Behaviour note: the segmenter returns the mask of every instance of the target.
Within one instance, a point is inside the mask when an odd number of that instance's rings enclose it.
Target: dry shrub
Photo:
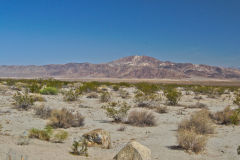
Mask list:
[[[118,128],[117,131],[122,131],[122,132],[126,130],[126,126],[122,126]]]
[[[33,104],[34,102],[32,98],[28,93],[27,91],[23,93],[19,92],[17,92],[13,97],[14,101],[15,101],[14,103],[18,109],[28,110]]]
[[[111,98],[110,93],[107,92],[103,92],[100,98],[100,100],[102,103],[109,102]]]
[[[179,146],[186,150],[190,150],[196,153],[200,152],[205,149],[207,138],[207,134],[211,134],[214,133],[214,128],[212,124],[211,120],[209,116],[209,112],[206,110],[204,109],[194,113],[190,118],[191,119],[186,119],[181,122],[178,126],[177,139]]]
[[[197,108],[206,109],[207,108],[206,104],[205,104],[198,102],[193,105],[186,106],[185,108]]]
[[[155,111],[158,113],[162,114],[163,113],[168,113],[168,108],[165,106],[159,106],[157,107],[156,107]]]
[[[201,152],[205,148],[207,139],[206,136],[197,134],[194,130],[179,130],[177,136],[177,140],[180,147],[184,149],[189,151],[189,150],[194,152],[197,153]]]
[[[50,107],[46,107],[43,105],[39,106],[38,106],[34,108],[35,110],[35,115],[36,115],[41,118],[46,119],[50,117],[51,115],[52,109],[48,108]]]
[[[124,103],[120,103],[112,102],[110,104],[109,102],[106,106],[102,106],[102,108],[106,110],[106,113],[109,118],[113,118],[114,122],[123,122],[125,119],[127,115],[127,113],[130,108],[130,106],[123,102]]]
[[[145,109],[136,109],[129,112],[128,117],[127,122],[132,125],[144,127],[142,126],[152,126],[156,125],[156,120],[153,112]]]
[[[178,126],[178,130],[193,130],[198,134],[210,134],[214,133],[214,129],[213,125],[209,116],[209,112],[206,110],[204,109],[194,113],[190,118],[191,119],[186,119],[181,122]]]
[[[79,94],[77,93],[78,92],[72,89],[64,93],[64,98],[63,96],[64,101],[76,101],[78,98]]]
[[[222,111],[216,112],[215,114],[211,114],[211,118],[214,120],[215,120],[216,123],[221,124],[227,125],[232,124],[237,124],[240,120],[240,118],[237,114],[236,116],[236,111],[231,109],[230,106],[228,106]],[[233,118],[236,117],[236,119]]]
[[[66,109],[64,108],[60,110],[54,109],[56,110],[52,110],[51,114],[50,121],[49,125],[53,127],[54,128],[64,128],[75,127],[79,127],[84,125],[84,118],[80,113],[76,113],[74,114]]]
[[[46,100],[42,95],[38,94],[34,94],[30,96],[34,102],[38,102],[36,101],[41,102],[45,102]]]
[[[98,94],[94,92],[90,93],[87,95],[87,98],[98,98]]]
[[[127,90],[120,89],[119,93],[120,97],[124,99],[129,98],[130,95],[129,92],[125,91]]]

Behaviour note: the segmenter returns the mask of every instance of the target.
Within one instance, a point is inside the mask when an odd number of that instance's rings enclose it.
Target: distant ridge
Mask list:
[[[33,65],[25,66],[20,66],[14,65],[10,66],[4,65],[0,66],[0,77],[19,78],[45,78],[49,77],[56,78],[118,78],[129,78],[152,79],[161,79],[165,78],[170,79],[200,78],[232,79],[240,79],[240,69],[228,68],[214,66],[204,65],[197,65],[190,63],[177,63],[166,61],[161,61],[152,57],[144,56],[129,56],[107,63],[100,64],[82,63],[53,64],[47,65],[37,66]]]

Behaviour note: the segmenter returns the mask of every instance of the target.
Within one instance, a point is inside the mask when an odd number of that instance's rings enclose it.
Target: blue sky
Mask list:
[[[101,63],[106,62],[126,56],[133,55],[145,55],[154,57],[164,61],[167,60],[175,62],[190,62],[198,64],[205,64],[227,66],[240,66],[240,0],[0,0],[0,64],[19,64],[23,65],[34,64],[38,65],[45,64],[75,62],[82,62]]]

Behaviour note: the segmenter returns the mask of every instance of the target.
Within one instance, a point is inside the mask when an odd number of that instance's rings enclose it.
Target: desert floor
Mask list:
[[[106,115],[105,110],[100,107],[104,104],[100,102],[99,98],[87,98],[86,95],[80,96],[76,102],[64,102],[62,94],[54,95],[43,95],[47,102],[35,102],[33,107],[43,105],[53,108],[65,108],[72,110],[79,111],[85,118],[85,125],[82,127],[71,128],[65,129],[70,135],[64,143],[55,143],[43,141],[36,139],[30,139],[29,145],[17,145],[19,135],[23,134],[32,128],[44,128],[48,121],[35,116],[33,108],[27,111],[20,111],[14,108],[12,96],[17,92],[9,87],[5,90],[1,91],[0,96],[0,123],[2,126],[0,137],[0,160],[5,160],[9,154],[15,160],[20,159],[19,157],[23,156],[28,160],[73,160],[80,159],[103,160],[111,160],[125,144],[131,140],[135,140],[148,147],[152,151],[152,160],[239,160],[240,157],[237,153],[237,148],[240,144],[240,126],[227,125],[215,125],[216,128],[215,133],[208,138],[207,146],[204,152],[197,154],[193,153],[189,153],[183,150],[177,148],[176,130],[180,121],[189,117],[192,112],[200,110],[199,108],[188,108],[187,106],[196,104],[198,102],[205,104],[211,112],[223,110],[228,105],[236,107],[233,103],[233,94],[224,94],[219,97],[214,98],[210,98],[205,95],[198,95],[202,97],[201,101],[196,99],[194,93],[184,94],[177,106],[167,106],[164,98],[159,104],[168,107],[168,113],[161,114],[154,112],[157,121],[157,125],[152,127],[139,127],[126,124],[113,123]],[[101,128],[110,132],[113,145],[111,149],[102,149],[98,147],[89,147],[89,157],[75,156],[70,154],[72,143],[74,138],[78,137],[87,132],[97,128]],[[112,96],[111,101],[125,101],[134,108],[136,104],[134,100],[134,96],[135,88],[122,88],[130,94],[129,98],[124,99],[119,96],[119,91],[114,91],[109,86],[108,89]],[[126,126],[125,131],[117,131],[122,126]]]

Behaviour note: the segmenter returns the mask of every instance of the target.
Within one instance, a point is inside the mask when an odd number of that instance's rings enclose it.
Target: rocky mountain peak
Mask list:
[[[144,56],[140,56],[136,55],[134,56],[130,56],[126,57],[113,61],[107,64],[116,65],[120,65],[137,66],[154,66],[158,65],[162,62],[157,59],[153,58],[154,57]]]

